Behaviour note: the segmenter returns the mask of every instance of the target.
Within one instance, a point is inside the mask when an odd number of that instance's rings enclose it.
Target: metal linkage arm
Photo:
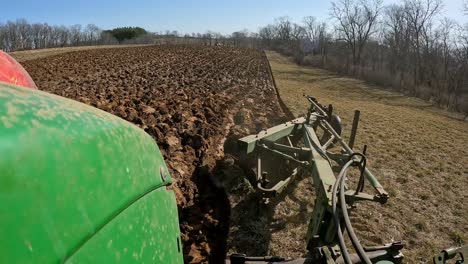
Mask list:
[[[348,155],[355,153],[352,149],[335,130],[331,124],[325,119],[319,120],[319,125],[325,130],[331,133],[334,138]],[[371,185],[377,192],[382,202],[386,202],[389,196],[382,186],[373,174],[368,170],[370,169],[365,168],[364,175]],[[309,101],[316,111],[323,115],[327,115],[327,113],[321,106],[314,98],[310,96],[306,96]]]

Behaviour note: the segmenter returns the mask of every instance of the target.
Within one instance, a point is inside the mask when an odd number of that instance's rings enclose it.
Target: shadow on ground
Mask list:
[[[224,145],[225,153],[224,159],[218,162],[216,170],[214,174],[214,181],[217,186],[222,186],[226,193],[230,203],[229,232],[227,239],[227,255],[234,253],[243,253],[249,256],[262,256],[271,255],[270,244],[272,240],[272,235],[281,230],[285,229],[287,224],[301,222],[308,217],[307,209],[310,205],[303,200],[296,198],[293,190],[297,188],[297,184],[304,177],[300,173],[294,182],[290,184],[284,192],[279,196],[270,199],[268,204],[264,203],[260,194],[255,191],[253,187],[255,180],[255,173],[253,169],[256,163],[256,157],[252,156],[247,156],[240,151],[237,146],[237,137],[231,134]],[[279,219],[274,218],[279,203],[287,198],[298,204],[300,208],[287,217]]]

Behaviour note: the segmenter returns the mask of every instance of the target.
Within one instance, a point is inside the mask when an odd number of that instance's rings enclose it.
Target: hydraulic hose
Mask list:
[[[337,202],[338,196],[337,198],[338,187],[343,180],[346,176],[346,172],[348,168],[352,163],[352,159],[345,164],[340,172],[337,177],[335,184],[333,185],[332,194],[332,212],[335,224],[337,231],[337,233],[339,244],[344,261],[347,264],[352,264],[352,262],[344,241],[343,233],[342,232],[340,223],[340,219],[337,212]]]
[[[344,176],[339,183],[340,190],[339,192],[340,204],[342,211],[343,217],[348,235],[361,261],[367,264],[372,264],[372,263],[364,250],[357,237],[351,224],[351,222],[348,214],[346,201],[345,198],[345,188],[344,190],[345,185]],[[351,163],[354,161],[350,160],[347,164],[351,162]],[[342,172],[345,168],[343,166]]]

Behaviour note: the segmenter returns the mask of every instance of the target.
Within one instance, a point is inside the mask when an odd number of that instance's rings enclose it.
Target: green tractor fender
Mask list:
[[[82,263],[136,262],[169,263],[182,263],[183,259],[175,195],[170,188],[171,180],[162,156],[155,141],[142,130],[130,123],[108,113],[75,101],[37,90],[24,88],[0,82],[0,263],[49,263],[53,262]]]

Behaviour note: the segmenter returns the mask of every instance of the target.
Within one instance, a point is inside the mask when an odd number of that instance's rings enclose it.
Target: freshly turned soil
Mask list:
[[[236,156],[225,155],[225,149],[233,153],[237,150],[235,142],[238,138],[283,121],[285,117],[278,101],[268,68],[268,62],[262,51],[224,47],[188,46],[145,46],[113,49],[82,50],[22,62],[40,89],[97,107],[131,122],[143,129],[157,141],[175,182],[173,186],[178,202],[185,261],[196,263],[209,261],[215,263],[224,258],[227,250],[227,239],[230,227],[230,197],[217,177],[237,166]],[[239,180],[243,177],[243,171],[239,170]]]

